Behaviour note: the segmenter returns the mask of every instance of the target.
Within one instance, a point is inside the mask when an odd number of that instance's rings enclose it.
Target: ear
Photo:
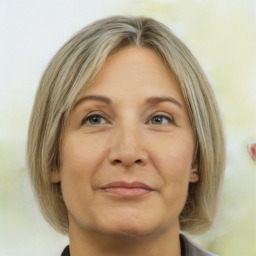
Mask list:
[[[192,168],[190,172],[190,175],[189,182],[194,183],[198,182],[199,178],[198,172],[198,168],[196,167],[197,168]]]
[[[61,180],[60,171],[56,168],[55,167],[51,174],[51,182],[54,183],[59,183]]]

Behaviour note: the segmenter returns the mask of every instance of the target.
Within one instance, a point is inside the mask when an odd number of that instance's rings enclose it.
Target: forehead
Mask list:
[[[98,93],[103,94],[109,97],[113,97],[119,95],[127,99],[130,94],[140,93],[146,97],[151,97],[153,94],[157,96],[165,96],[169,95],[174,96],[183,102],[183,96],[179,84],[170,70],[164,63],[157,53],[152,49],[140,47],[128,47],[123,49],[122,49],[108,57],[105,63],[88,89],[84,92],[82,96]]]

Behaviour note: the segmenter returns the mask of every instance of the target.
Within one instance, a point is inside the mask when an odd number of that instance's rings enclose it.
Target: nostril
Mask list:
[[[119,164],[126,166],[130,166],[134,164],[141,164],[143,161],[140,159],[138,159],[134,161],[129,161],[131,162],[127,161],[123,161],[119,159],[115,159],[112,163],[114,165],[121,165]]]
[[[115,159],[113,163],[115,164],[119,164],[123,162],[122,161],[118,159],[117,159],[116,160]]]

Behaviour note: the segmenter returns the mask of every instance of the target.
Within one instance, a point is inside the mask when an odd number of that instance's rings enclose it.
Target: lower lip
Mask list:
[[[117,187],[111,187],[113,188],[109,188],[103,189],[103,191],[116,196],[123,197],[139,197],[150,193],[153,190],[149,190],[142,188],[135,188]]]

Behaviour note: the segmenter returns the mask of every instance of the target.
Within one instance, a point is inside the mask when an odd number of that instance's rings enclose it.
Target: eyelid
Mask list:
[[[87,120],[91,117],[94,116],[98,116],[102,118],[107,122],[105,123],[111,123],[107,120],[109,119],[108,116],[100,111],[92,111],[87,114],[86,115],[82,120],[81,123],[81,125],[84,125]]]
[[[164,112],[156,112],[152,114],[149,119],[147,123],[149,123],[152,119],[153,118],[158,116],[163,117],[167,119],[168,119],[169,123],[172,124],[176,125],[176,124],[175,120],[173,116]]]
[[[84,125],[86,121],[88,121],[89,118],[93,116],[98,116],[102,118],[107,122],[103,124],[108,124],[110,123],[110,119],[107,114],[100,112],[102,111],[92,111],[88,113],[87,113],[85,117],[82,119],[81,124],[82,125]],[[164,112],[154,112],[149,118],[147,122],[145,123],[150,124],[151,119],[158,116],[159,116],[167,119],[169,124],[177,125],[173,116],[173,115],[168,114]],[[94,126],[93,124],[92,126]]]

